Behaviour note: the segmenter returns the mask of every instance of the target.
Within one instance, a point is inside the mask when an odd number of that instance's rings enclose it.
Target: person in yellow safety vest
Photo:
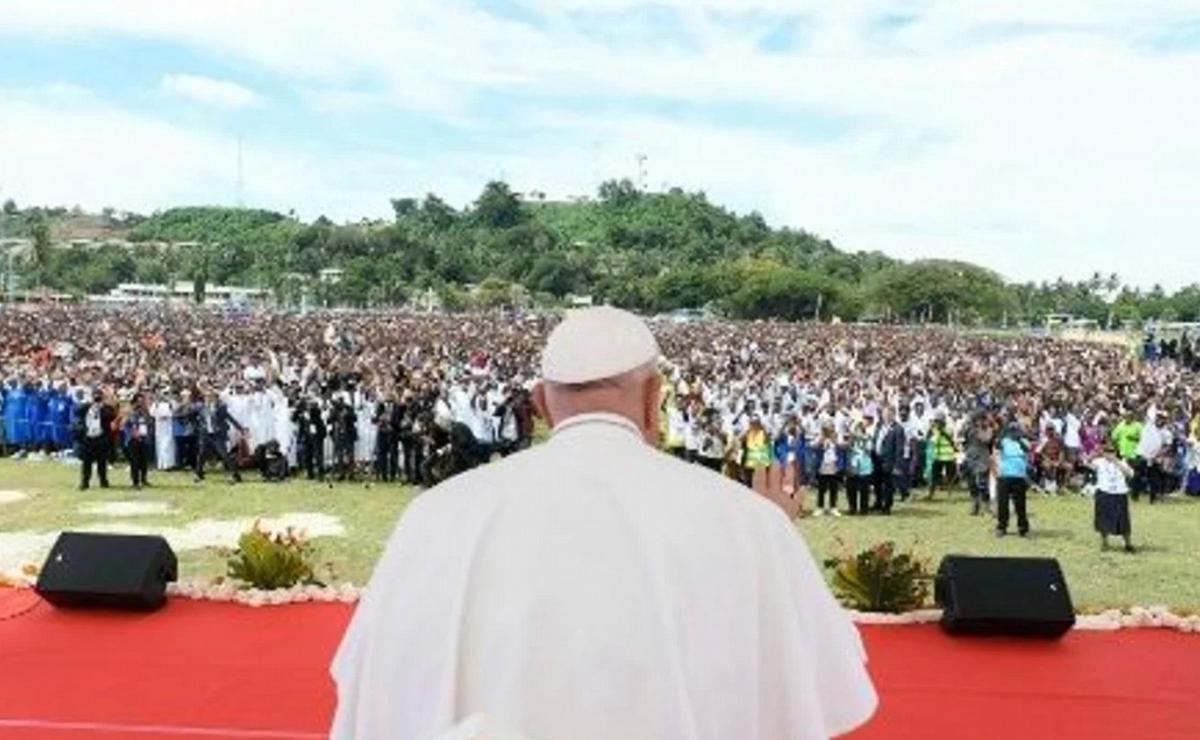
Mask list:
[[[932,454],[933,462],[927,498],[931,499],[939,486],[948,490],[954,481],[956,466],[956,459],[958,448],[947,426],[945,417],[939,416],[935,421],[930,433],[929,444]]]
[[[673,398],[668,401],[663,417],[665,426],[664,432],[665,448],[668,453],[680,458],[684,456],[686,429],[686,418]]]
[[[673,445],[671,417],[671,412],[676,404],[676,395],[672,384],[666,374],[659,372],[663,382],[662,387],[660,405],[660,446],[665,451],[672,452],[672,447],[681,448],[682,442]]]
[[[771,454],[772,440],[764,427],[760,418],[756,416],[751,419],[749,428],[745,436],[745,457],[744,466],[746,473],[746,483],[765,496],[768,492],[767,487],[767,474],[771,461]]]

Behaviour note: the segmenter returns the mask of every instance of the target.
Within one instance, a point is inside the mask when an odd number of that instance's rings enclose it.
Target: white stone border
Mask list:
[[[932,609],[918,610],[899,614],[870,612],[863,612],[851,609],[846,610],[852,621],[857,624],[876,625],[902,625],[931,623],[939,621],[942,615],[942,609]]]
[[[1146,607],[1136,606],[1126,611],[1112,609],[1096,614],[1077,614],[1074,629],[1089,631],[1112,631],[1131,628],[1162,628],[1200,634],[1200,614],[1181,616],[1170,611],[1168,607],[1161,605]],[[942,610],[928,609],[899,614],[874,613],[847,610],[852,620],[858,624],[881,625],[898,625],[932,623],[941,619]]]
[[[168,583],[167,592],[172,597],[219,602],[231,602],[254,607],[287,605],[296,603],[317,602],[354,604],[362,598],[366,590],[347,582],[331,586],[299,585],[286,589],[267,590],[238,588],[231,583],[209,584],[194,582]],[[1148,607],[1135,606],[1127,611],[1112,609],[1101,613],[1077,615],[1074,629],[1088,631],[1113,631],[1123,629],[1171,629],[1182,632],[1200,634],[1200,614],[1178,615],[1162,604]],[[898,614],[863,612],[847,609],[847,613],[855,624],[891,626],[934,623],[940,620],[943,612],[939,609],[927,609]],[[28,586],[9,585],[18,589]]]
[[[298,585],[285,589],[264,590],[256,589],[240,589],[230,583],[212,584],[186,582],[168,584],[167,593],[175,597],[221,602],[233,602],[253,607],[272,606],[310,602],[339,602],[349,604],[358,602],[365,591],[347,582],[334,586]]]

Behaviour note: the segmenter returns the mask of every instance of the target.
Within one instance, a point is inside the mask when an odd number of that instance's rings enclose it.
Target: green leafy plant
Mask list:
[[[910,551],[898,552],[894,542],[886,541],[858,553],[825,560],[825,566],[833,570],[832,586],[836,595],[844,604],[860,611],[899,613],[920,608],[927,603],[930,593],[930,585],[933,579],[928,560]]]
[[[240,536],[237,549],[227,559],[227,572],[230,577],[236,579],[253,588],[268,589],[288,588],[299,583],[321,585],[314,573],[312,544],[302,532],[289,528],[284,532],[273,534],[265,530],[257,520],[252,528]]]

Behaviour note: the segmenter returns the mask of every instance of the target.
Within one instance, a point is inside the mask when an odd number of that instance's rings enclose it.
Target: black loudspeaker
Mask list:
[[[177,579],[177,558],[165,538],[155,536],[62,532],[48,556],[41,571],[35,589],[42,597],[58,607],[97,607],[148,611],[159,608],[165,603],[167,583]]]
[[[946,631],[955,634],[1012,635],[1059,638],[1075,624],[1074,609],[1062,571],[1056,559],[1048,558],[980,557],[949,555],[941,561],[935,586],[935,599],[943,609],[941,624]]]

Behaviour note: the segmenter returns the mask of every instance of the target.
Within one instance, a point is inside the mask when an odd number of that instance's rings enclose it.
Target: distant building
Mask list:
[[[318,276],[319,281],[323,284],[336,285],[340,283],[344,276],[344,271],[340,268],[326,268],[319,271]]]
[[[118,303],[123,304],[155,302],[172,303],[186,303],[194,301],[195,293],[195,284],[190,281],[177,281],[170,286],[163,284],[121,283],[107,294],[88,296],[87,301],[95,303]],[[204,289],[204,305],[218,307],[260,305],[268,303],[271,299],[270,290],[235,286],[206,285]]]
[[[11,250],[13,256],[18,256],[32,251],[33,243],[32,239],[10,237],[8,238],[0,239],[0,252],[7,253]]]
[[[573,308],[591,307],[594,303],[592,295],[582,295],[568,294],[563,298],[567,306]]]

